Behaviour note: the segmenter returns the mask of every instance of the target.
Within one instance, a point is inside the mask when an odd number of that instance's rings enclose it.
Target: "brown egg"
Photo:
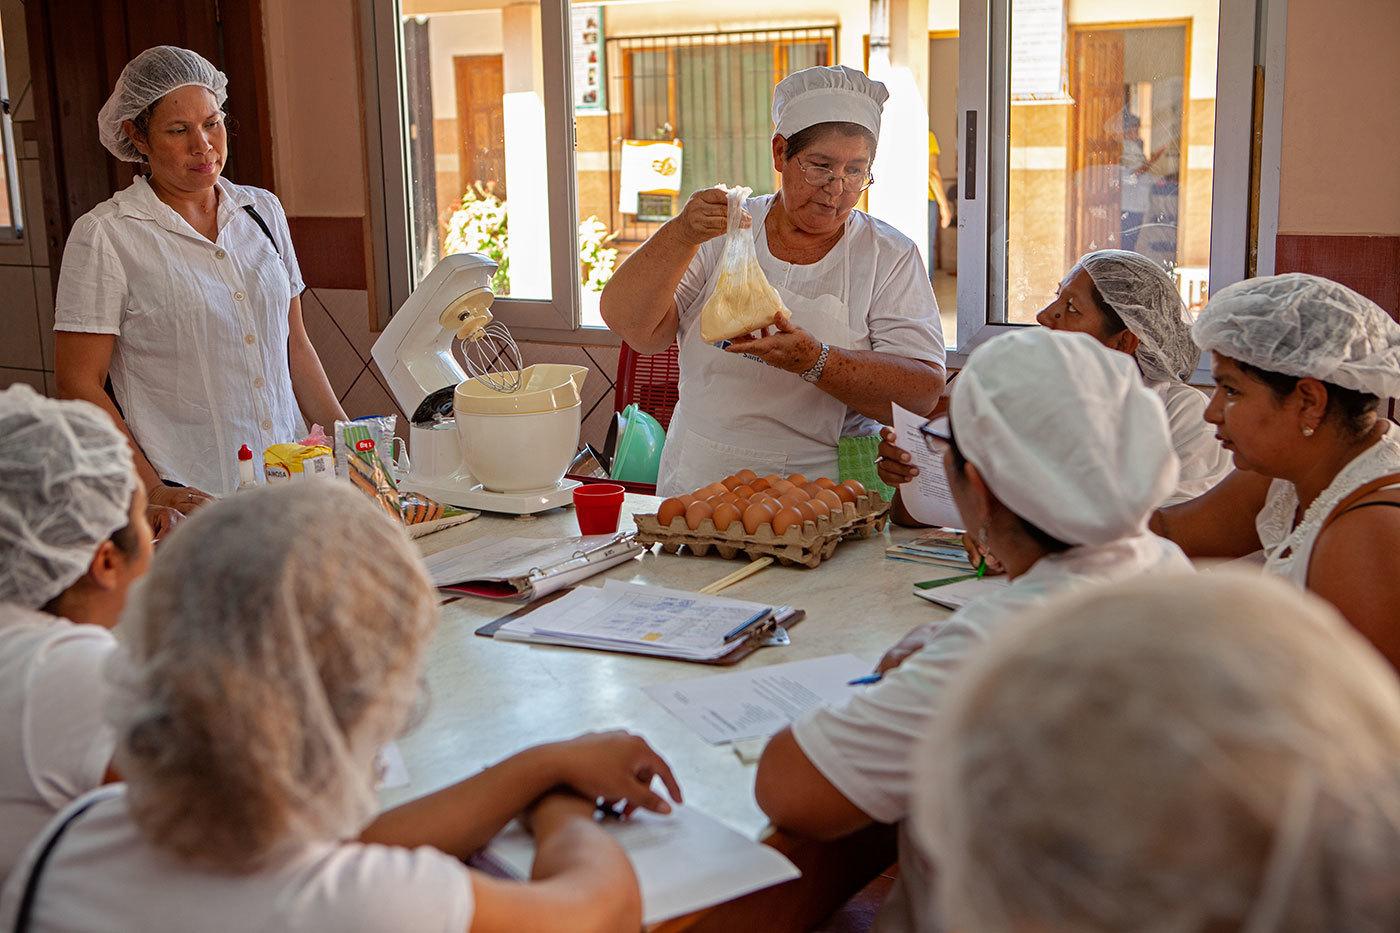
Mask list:
[[[739,509],[741,516],[744,511],[746,511],[752,500],[748,498],[741,497],[737,497],[732,504]]]
[[[727,492],[715,498],[720,502],[718,503],[734,503],[739,497],[733,492]]]
[[[784,479],[779,479],[771,484],[771,488],[780,495],[788,492],[795,488],[794,484]]]
[[[778,501],[785,507],[791,507],[803,502],[807,501],[801,491],[795,489],[780,496]]]
[[[712,521],[717,532],[725,532],[733,522],[739,520],[741,516],[740,510],[734,503],[723,503],[714,509],[712,516]]]
[[[787,481],[798,487],[805,485],[808,481],[804,474],[798,473],[793,473],[786,477]]]
[[[737,497],[742,498],[751,498],[754,494],[756,490],[751,486],[747,484],[741,484],[732,490]]]
[[[753,491],[758,492],[766,490],[772,485],[771,481],[766,478],[758,478],[752,481],[747,484]]]
[[[818,521],[825,519],[830,517],[831,509],[830,505],[824,500],[818,497],[815,497],[805,504],[812,509]]]
[[[840,497],[843,502],[851,503],[855,503],[858,497],[857,495],[850,487],[843,484],[835,487],[831,492]]]
[[[824,488],[815,482],[809,482],[801,488],[802,490],[807,493],[809,497],[814,497]]]
[[[746,533],[751,535],[756,534],[760,526],[771,523],[775,514],[775,510],[765,503],[755,502],[750,505],[743,515],[743,524]]]
[[[818,518],[818,513],[812,502],[808,501],[801,501],[794,506],[801,514],[804,522],[816,522]]]
[[[836,482],[826,477],[819,477],[811,481],[824,489],[833,489],[837,484]]]
[[[713,507],[707,502],[696,502],[686,509],[686,522],[689,529],[693,531],[697,529],[704,520],[711,517],[713,513]]]
[[[730,490],[722,483],[716,482],[704,487],[703,493],[707,496],[712,496],[719,495]]]
[[[802,521],[802,514],[795,508],[788,507],[783,509],[774,515],[772,522],[773,531],[776,536],[782,536],[788,529],[794,525],[800,526]]]
[[[770,483],[768,484],[772,485],[783,478],[780,475],[775,473],[771,473],[763,477]]]
[[[758,478],[756,473],[749,469],[743,469],[734,475],[744,484],[751,484],[754,480]]]
[[[818,494],[817,498],[827,504],[833,516],[838,517],[843,515],[844,507],[844,499],[833,489],[825,489]]]
[[[684,515],[688,505],[679,498],[667,498],[658,509],[657,518],[658,522],[664,527],[668,527],[675,518]]]
[[[695,501],[697,501],[697,496],[693,494],[686,494],[676,497],[683,505],[687,507]]]
[[[728,491],[732,491],[737,487],[743,484],[743,481],[736,476],[730,476],[721,481],[721,483]]]
[[[840,484],[842,486],[848,489],[858,498],[867,494],[867,489],[860,481],[853,479],[849,479]]]

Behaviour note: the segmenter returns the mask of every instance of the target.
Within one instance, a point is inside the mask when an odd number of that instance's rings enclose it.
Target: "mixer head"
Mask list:
[[[475,292],[463,296],[443,311],[441,321],[443,325],[455,330],[462,343],[463,359],[468,375],[498,392],[511,393],[518,391],[522,383],[523,358],[520,349],[505,325],[494,319],[489,309],[490,291],[485,290],[484,296]]]

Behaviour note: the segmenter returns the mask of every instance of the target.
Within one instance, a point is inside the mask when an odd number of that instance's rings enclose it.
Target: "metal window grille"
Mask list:
[[[694,191],[721,182],[752,187],[756,193],[770,193],[778,187],[770,158],[772,88],[791,72],[835,61],[836,26],[814,26],[800,28],[609,39],[606,57],[611,101],[616,102],[609,118],[612,196],[610,229],[620,230],[622,242],[641,242],[677,210]],[[623,139],[674,139],[683,141],[681,193],[676,197],[643,195],[636,216],[617,212],[621,146]]]

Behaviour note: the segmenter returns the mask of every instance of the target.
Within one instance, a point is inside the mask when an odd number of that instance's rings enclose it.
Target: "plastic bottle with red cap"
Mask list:
[[[245,444],[240,447],[237,454],[239,478],[238,490],[254,488],[258,485],[253,458],[253,451]]]

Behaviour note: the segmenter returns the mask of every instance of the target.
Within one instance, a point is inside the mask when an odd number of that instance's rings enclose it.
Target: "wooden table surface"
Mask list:
[[[892,527],[882,535],[841,544],[832,558],[814,570],[772,566],[724,591],[725,596],[803,608],[808,616],[791,631],[791,646],[762,648],[732,668],[594,651],[496,641],[473,634],[482,625],[517,608],[520,604],[466,596],[443,605],[443,622],[428,649],[425,674],[430,697],[425,720],[399,742],[412,782],[381,793],[381,802],[388,807],[453,783],[528,746],[596,730],[623,728],[643,735],[673,767],[687,802],[751,838],[761,838],[788,854],[804,871],[804,878],[693,916],[661,925],[661,929],[750,929],[744,917],[762,916],[764,930],[805,929],[893,860],[892,834],[883,826],[836,844],[818,845],[773,834],[752,793],[755,766],[741,762],[730,746],[711,746],[641,691],[648,685],[847,652],[874,664],[886,649],[916,625],[946,616],[947,612],[910,594],[912,583],[951,572],[936,567],[886,559],[883,550],[893,540],[909,540],[916,532]],[[650,553],[591,579],[586,586],[610,579],[695,590],[743,566],[740,560]],[[478,537],[561,537],[579,533],[571,508],[526,520],[490,515],[420,540],[425,555]],[[621,528],[632,528],[631,514],[654,511],[660,500],[628,494]]]

